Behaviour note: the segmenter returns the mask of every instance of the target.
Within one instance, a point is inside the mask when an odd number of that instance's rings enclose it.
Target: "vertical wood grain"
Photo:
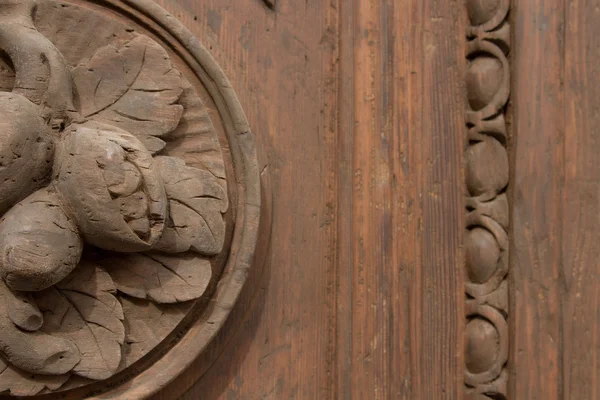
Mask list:
[[[463,353],[463,319],[455,313],[464,313],[464,285],[462,272],[457,272],[457,266],[463,266],[462,254],[459,250],[463,241],[463,195],[462,190],[464,179],[461,172],[464,149],[464,126],[458,123],[464,121],[462,83],[464,79],[464,70],[461,65],[465,52],[461,33],[466,31],[463,16],[463,2],[459,0],[450,1],[426,0],[423,4],[423,52],[421,69],[424,73],[421,135],[424,139],[421,146],[422,158],[420,166],[424,185],[422,197],[423,230],[421,276],[420,310],[421,323],[411,322],[420,327],[422,362],[419,370],[420,390],[412,398],[435,399],[462,399],[463,378],[461,374],[464,370]]]
[[[278,1],[274,11],[257,0],[158,0],[195,32],[223,66],[239,96],[257,138],[266,189],[273,194],[268,209],[271,243],[257,255],[256,264],[238,305],[208,352],[182,377],[155,399],[173,399],[173,388],[190,386],[198,375],[204,376],[180,399],[462,399],[464,294],[461,245],[463,227],[462,156],[464,151],[463,76],[465,22],[462,2],[455,0],[322,0],[311,2]]]
[[[211,349],[172,388],[187,386],[205,370],[204,377],[181,399],[320,399],[333,398],[331,381],[335,372],[334,358],[335,344],[335,271],[336,253],[335,236],[337,213],[337,45],[338,13],[335,1],[295,2],[279,1],[274,12],[259,0],[179,0],[160,2],[191,28],[221,64],[235,89],[246,112],[257,141],[263,179],[269,181],[265,193],[274,199],[266,211],[272,221],[270,247],[258,254],[252,273],[261,267],[263,273],[250,277],[236,308]],[[163,399],[173,398],[173,393],[168,389],[161,394]]]
[[[514,305],[512,309],[514,336],[512,342],[512,375],[509,381],[513,389],[512,398],[531,398],[558,399],[562,389],[560,374],[562,336],[560,327],[561,313],[559,301],[560,291],[561,224],[561,192],[563,188],[564,142],[564,102],[561,84],[563,77],[563,37],[560,27],[563,23],[562,0],[517,2],[513,10],[515,20],[514,67],[514,155],[515,159],[512,220],[513,242],[511,264]]]
[[[341,160],[339,194],[339,271],[337,360],[338,364],[337,393],[340,399],[413,399],[417,398],[462,399],[462,326],[463,288],[460,246],[462,238],[462,187],[463,117],[462,98],[463,21],[459,2],[445,2],[355,0],[341,2],[340,147]]]
[[[564,96],[565,100],[564,161],[564,189],[561,194],[563,203],[562,224],[563,230],[561,238],[563,251],[561,261],[563,270],[559,272],[563,281],[561,289],[562,315],[562,366],[563,398],[580,399],[596,399],[600,397],[600,265],[600,236],[599,232],[600,220],[600,91],[600,44],[597,39],[600,35],[600,2],[576,0],[564,3]]]
[[[514,100],[514,163],[512,283],[513,283],[514,338],[512,350],[512,398],[575,399],[596,399],[599,395],[600,364],[598,360],[600,304],[598,289],[599,266],[597,261],[600,254],[598,229],[600,201],[600,167],[597,156],[600,151],[600,138],[598,130],[600,119],[600,96],[596,89],[600,83],[599,67],[600,51],[598,43],[600,8],[597,2],[553,0],[546,1],[516,2],[513,17],[515,21]]]

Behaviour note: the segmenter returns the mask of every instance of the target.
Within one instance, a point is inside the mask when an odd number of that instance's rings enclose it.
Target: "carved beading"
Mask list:
[[[467,57],[468,63],[466,79],[467,104],[466,117],[468,144],[466,151],[466,243],[465,248],[466,290],[465,384],[466,399],[507,399],[507,365],[509,347],[508,316],[508,261],[509,241],[508,237],[509,209],[506,191],[509,184],[509,164],[507,150],[508,135],[507,131],[506,110],[510,92],[510,70],[508,57],[510,49],[510,27],[508,19],[510,0],[467,0],[469,24],[467,36]]]

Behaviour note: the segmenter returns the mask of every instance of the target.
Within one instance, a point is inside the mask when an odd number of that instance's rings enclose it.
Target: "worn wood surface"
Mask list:
[[[278,0],[274,8],[261,0],[162,0],[157,1],[192,30],[217,59],[237,92],[257,139],[264,189],[261,233],[257,257],[241,298],[216,340],[191,368],[155,399],[252,399],[403,398],[462,399],[463,361],[463,282],[460,246],[463,234],[462,187],[463,122],[464,21],[461,1],[376,0],[295,2]]]
[[[597,156],[600,150],[600,96],[597,89],[600,83],[600,48],[598,44],[600,8],[597,2],[555,0],[535,1],[515,2],[513,13],[515,30],[514,51],[514,170],[512,238],[513,325],[511,399],[597,399],[600,395],[600,363],[598,356],[600,337],[600,300],[598,288],[599,265],[598,226],[600,222],[600,170]]]

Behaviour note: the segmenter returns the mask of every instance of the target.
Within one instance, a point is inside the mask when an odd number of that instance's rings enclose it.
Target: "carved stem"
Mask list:
[[[54,129],[63,127],[68,119],[68,113],[74,112],[72,79],[69,68],[63,56],[53,44],[34,27],[33,16],[36,6],[35,0],[0,0],[0,47],[9,55],[15,67],[16,77],[13,92],[20,94],[43,108],[44,114],[48,116]]]
[[[9,363],[27,372],[38,374],[53,375],[59,375],[69,372],[80,360],[80,355],[76,346],[70,341],[64,338],[50,335],[40,332],[26,332],[18,328],[11,320],[9,316],[10,312],[8,308],[13,302],[14,296],[4,283],[0,283],[0,351]]]
[[[11,320],[18,327],[26,331],[36,331],[41,328],[43,321],[43,317],[30,293],[17,291],[9,291],[7,292],[8,304],[8,313]]]

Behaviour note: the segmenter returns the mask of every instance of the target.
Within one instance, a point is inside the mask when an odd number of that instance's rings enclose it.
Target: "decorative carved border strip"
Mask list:
[[[511,0],[467,0],[469,21],[467,51],[468,65],[466,79],[467,104],[466,121],[468,136],[468,146],[466,150],[466,252],[465,262],[467,279],[466,288],[465,398],[470,400],[507,399],[507,365],[509,343],[508,314],[508,236],[509,210],[506,190],[509,183],[509,165],[507,151],[507,136],[506,108],[510,92],[510,69],[508,55],[510,48],[510,28],[508,18]]]

